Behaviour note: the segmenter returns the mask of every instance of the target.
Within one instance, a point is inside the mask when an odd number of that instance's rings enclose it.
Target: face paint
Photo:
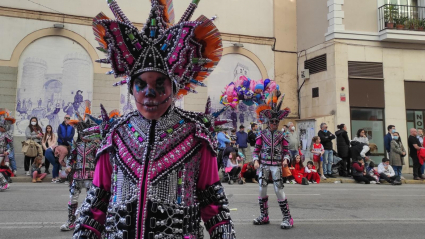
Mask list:
[[[165,87],[164,83],[166,79],[165,77],[160,77],[162,78],[158,78],[156,82],[156,89],[160,95],[166,94],[165,93]]]
[[[134,80],[133,87],[133,92],[140,91],[133,94],[135,99],[137,108],[140,113],[146,118],[151,120],[158,119],[165,113],[172,103],[172,84],[170,79],[166,77],[161,73],[155,72],[145,72],[139,76]]]

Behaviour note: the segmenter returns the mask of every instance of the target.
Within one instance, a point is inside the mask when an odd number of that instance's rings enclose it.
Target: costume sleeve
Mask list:
[[[258,160],[259,160],[259,157],[262,146],[262,138],[260,135],[256,140],[255,148],[252,154],[253,156],[253,161]]]
[[[100,239],[105,226],[107,209],[111,195],[110,191],[111,185],[112,166],[109,160],[109,154],[107,153],[101,155],[96,165],[93,183],[90,189],[87,193],[87,197],[81,207],[80,217],[77,219],[73,239],[79,239],[83,238],[92,239]]]
[[[207,230],[209,233],[211,239],[222,239],[226,238],[231,239],[236,238],[232,220],[231,221],[230,212],[228,206],[228,200],[225,194],[224,188],[221,184],[219,179],[216,161],[215,157],[212,154],[205,141],[201,153],[203,155],[200,163],[199,176],[197,184],[197,194],[200,206],[201,217]]]
[[[12,133],[6,133],[8,134],[6,138],[6,142],[9,147],[8,147],[7,151],[9,154],[10,155],[13,151],[14,153],[13,142],[13,137]]]
[[[66,161],[66,166],[69,167],[73,167],[75,164],[77,156],[77,145],[75,142],[72,146],[72,149],[70,154]]]

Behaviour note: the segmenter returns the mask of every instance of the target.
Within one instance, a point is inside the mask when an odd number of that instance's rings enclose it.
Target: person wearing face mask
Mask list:
[[[299,154],[299,151],[297,151],[301,148],[299,138],[296,132],[295,131],[295,127],[293,123],[291,122],[288,123],[288,128],[289,130],[286,136],[287,139],[289,143],[289,151],[291,155],[291,160],[294,159],[295,156]]]
[[[332,175],[333,153],[333,145],[332,140],[336,139],[335,135],[328,131],[328,127],[326,123],[321,123],[320,128],[322,129],[318,132],[318,136],[320,137],[322,145],[324,146],[325,152],[322,157],[323,157],[323,173],[325,177],[330,178],[334,178],[336,177]]]
[[[394,185],[401,185],[400,178],[400,177],[396,175],[391,165],[390,164],[390,160],[386,158],[383,158],[381,163],[378,165],[378,172],[380,175],[380,179],[386,180],[388,182]]]
[[[283,219],[280,225],[282,229],[289,229],[293,227],[293,220],[289,210],[288,202],[283,189],[284,187],[282,177],[282,167],[289,163],[290,154],[288,148],[289,142],[284,136],[282,132],[278,130],[279,122],[289,114],[289,109],[281,110],[282,98],[278,104],[277,102],[277,97],[272,96],[268,105],[261,105],[256,109],[259,118],[267,120],[268,128],[262,131],[256,142],[256,147],[253,154],[254,167],[259,170],[259,194],[260,216],[253,220],[253,225],[260,225],[269,224],[267,187],[269,178],[271,176],[273,180],[274,188],[278,203],[282,213]]]
[[[401,178],[399,179],[404,179],[402,176],[402,168],[405,163],[404,160],[405,155],[406,157],[406,151],[403,145],[400,137],[398,132],[394,132],[393,134],[393,138],[391,142],[391,150],[389,154],[390,156],[389,160],[389,164],[391,165],[395,172],[396,177],[397,176]]]
[[[208,98],[204,113],[189,112],[175,106],[175,102],[189,93],[194,93],[197,86],[206,86],[202,83],[218,63],[221,57],[222,45],[220,34],[212,21],[204,16],[189,21],[200,1],[192,1],[179,23],[173,26],[172,1],[151,0],[152,7],[147,21],[143,29],[139,31],[128,19],[118,5],[117,1],[107,1],[116,19],[110,19],[101,13],[92,21],[97,41],[110,54],[98,62],[111,63],[112,73],[117,77],[126,77],[115,85],[127,85],[129,94],[134,98],[137,110],[125,114],[100,130],[104,135],[96,156],[96,167],[93,177],[93,182],[76,223],[73,239],[97,238],[201,238],[205,229],[212,239],[236,239],[227,198],[219,178],[216,161],[217,151],[217,142],[214,134],[220,125],[226,124],[228,120],[216,120],[217,115],[212,113],[211,102]]]
[[[395,126],[393,125],[388,125],[388,128],[387,126],[388,133],[385,135],[384,140],[384,145],[388,155],[389,155],[389,154],[391,150],[391,146],[392,136],[394,132],[396,132]]]
[[[30,119],[30,123],[25,132],[26,138],[27,140],[30,139],[36,142],[41,148],[41,140],[43,136],[42,128],[39,126],[37,117],[33,117]],[[25,156],[24,161],[24,168],[27,176],[30,176],[29,167],[33,164],[35,157],[31,157]]]

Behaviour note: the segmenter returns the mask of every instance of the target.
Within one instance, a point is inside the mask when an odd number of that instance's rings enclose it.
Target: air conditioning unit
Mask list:
[[[301,79],[304,79],[305,80],[310,78],[310,74],[309,69],[305,69],[301,70]]]

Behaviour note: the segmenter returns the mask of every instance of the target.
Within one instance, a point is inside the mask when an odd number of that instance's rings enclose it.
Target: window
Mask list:
[[[312,89],[312,98],[316,98],[319,97],[319,88],[317,87],[313,88]]]
[[[351,108],[351,134],[352,138],[356,137],[357,131],[360,129],[364,129],[370,143],[375,143],[378,148],[377,152],[373,152],[371,158],[374,162],[379,164],[385,155],[384,140],[385,133],[384,118],[384,109],[362,108]]]
[[[418,0],[385,0],[385,4],[389,4],[398,5],[398,11],[400,15],[411,18],[420,19],[418,12]],[[421,15],[423,15],[423,12],[421,12]]]

